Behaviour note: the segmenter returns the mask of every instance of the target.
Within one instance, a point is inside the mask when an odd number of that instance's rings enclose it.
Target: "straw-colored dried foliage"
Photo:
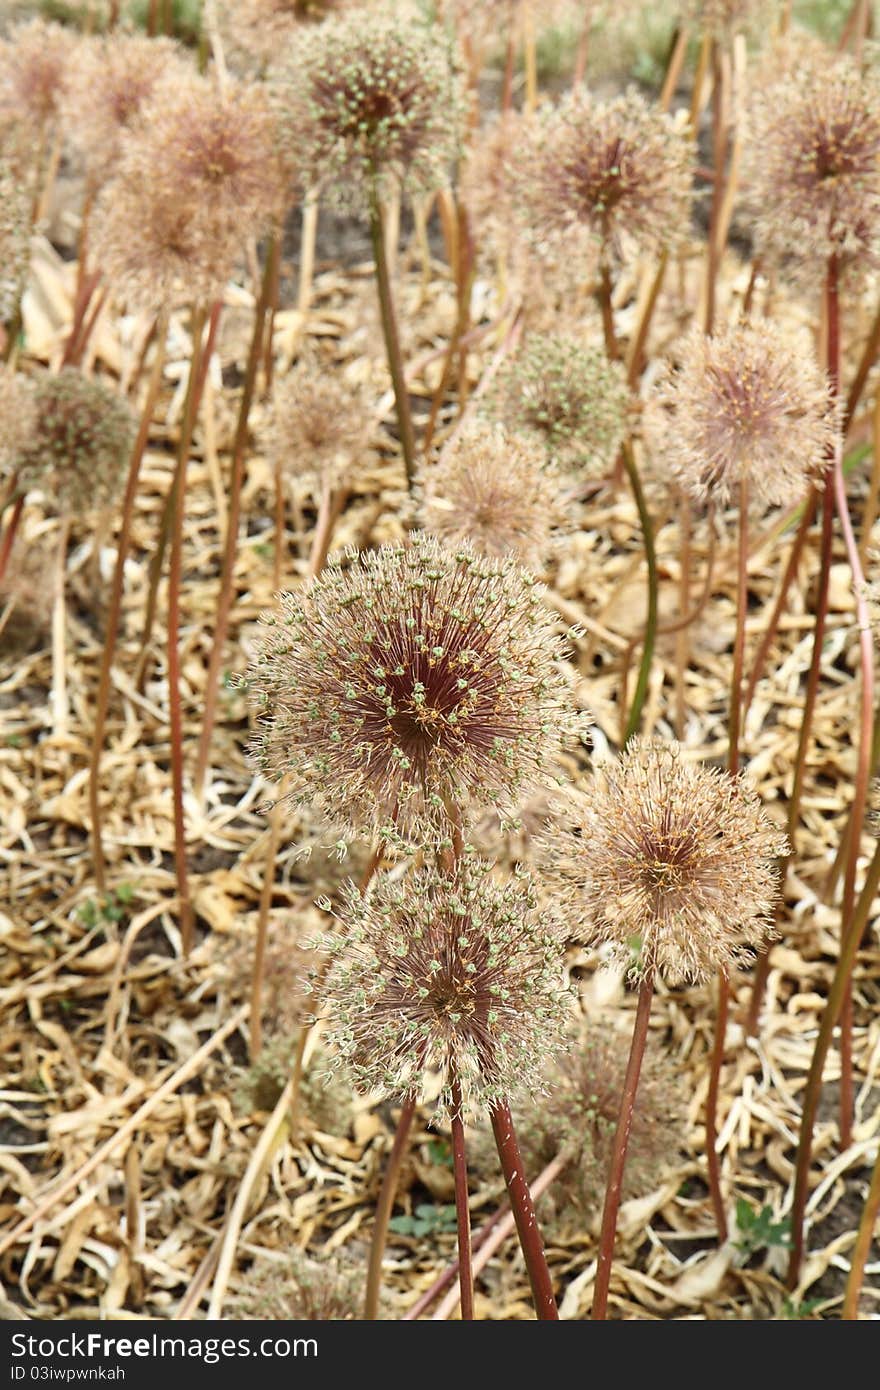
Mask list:
[[[610,260],[611,308],[625,370],[645,303],[657,292],[627,418],[656,529],[660,627],[639,731],[672,753],[620,753],[646,626],[646,558],[639,516],[610,439],[588,424],[561,469],[573,521],[544,556],[544,590],[509,562],[415,538],[363,216],[337,218],[329,186],[360,166],[355,147],[332,146],[307,313],[300,298],[303,206],[285,215],[272,328],[264,324],[245,446],[230,619],[214,690],[208,691],[238,420],[267,245],[259,224],[222,238],[207,190],[190,197],[174,129],[124,114],[110,177],[88,208],[89,124],[106,118],[102,82],[74,119],[75,53],[134,52],[135,26],[106,39],[15,25],[34,4],[3,8],[0,60],[0,355],[0,934],[0,1319],[137,1323],[211,1317],[342,1319],[362,1314],[365,1259],[400,1102],[354,1090],[312,942],[329,935],[355,1038],[359,993],[380,1013],[408,965],[427,991],[444,975],[458,1002],[429,1020],[436,1049],[468,1045],[474,935],[424,959],[439,921],[413,893],[448,867],[457,842],[480,877],[484,935],[497,926],[495,972],[541,1076],[516,1108],[531,1182],[563,1143],[583,1146],[580,1159],[542,1199],[549,1265],[564,1320],[586,1320],[592,1307],[607,1135],[634,1019],[640,928],[665,937],[676,977],[759,938],[767,906],[776,920],[757,1038],[744,1038],[754,970],[732,970],[716,1146],[732,1241],[719,1246],[707,1185],[706,1106],[718,987],[657,981],[611,1277],[609,1315],[616,1320],[837,1319],[877,1148],[880,1071],[878,902],[873,902],[853,978],[854,1142],[838,1143],[839,1041],[828,1056],[810,1171],[807,1255],[797,1292],[785,1289],[784,1246],[738,1251],[737,1202],[786,1222],[807,1071],[840,950],[842,866],[860,739],[859,624],[842,530],[834,517],[828,612],[793,852],[782,885],[774,881],[803,721],[820,567],[817,518],[802,549],[741,730],[748,795],[726,776],[737,588],[737,497],[684,513],[662,457],[651,475],[641,408],[705,309],[712,102],[699,102],[695,217],[653,160],[676,145],[692,104],[696,35],[665,119],[651,95],[646,224],[614,209],[623,261]],[[595,257],[545,223],[547,184],[541,177],[522,208],[540,258],[499,203],[490,245],[475,215],[457,283],[447,255],[464,224],[450,198],[404,204],[390,266],[420,464],[440,458],[457,431],[487,413],[541,333],[564,338],[603,363]],[[44,428],[34,397],[69,382],[100,394],[98,436],[119,401],[140,413],[156,362],[155,308],[169,307],[165,354],[132,513],[99,779],[107,880],[97,881],[89,784],[98,686],[108,632],[121,508],[96,509],[90,462],[72,508],[59,499],[95,442],[65,435],[23,497],[13,464]],[[748,318],[772,359],[778,338],[821,355],[821,280],[813,208],[871,206],[875,158],[849,188],[835,175],[792,218],[779,263],[752,262],[752,127],[729,131],[727,173],[738,171],[733,230],[717,266],[715,337]],[[383,1315],[401,1319],[456,1256],[449,1122],[435,1104],[446,1077],[429,1068],[414,1119],[383,1270]],[[310,587],[306,576],[323,508],[311,481],[277,479],[266,432],[273,402],[306,361],[316,361],[343,401],[363,407],[370,447],[356,447],[330,540],[337,562]],[[186,847],[196,941],[183,957],[171,773],[167,552],[160,567],[192,352],[194,303],[213,315],[214,345],[184,476],[179,643]],[[774,613],[802,514],[800,495],[750,526],[745,677]],[[870,583],[877,580],[872,369],[843,448],[845,484]],[[597,68],[626,7],[632,32],[665,7],[606,4],[589,37],[586,89],[568,113],[633,110],[625,73]],[[775,108],[759,54],[738,44],[718,55],[733,77],[731,114],[756,91],[779,119],[764,143],[778,164],[777,199],[805,161],[792,159],[788,97]],[[510,1235],[475,1281],[479,1319],[534,1318],[523,1258]],[[483,4],[492,43],[474,43],[462,64],[485,62],[467,105],[489,130],[503,103],[508,7]],[[565,1032],[589,1022],[586,1046],[558,1071],[528,1006],[546,972],[573,985]],[[877,278],[843,278],[842,382],[850,391],[877,312]],[[222,25],[183,60],[191,82],[220,96],[222,55],[234,111],[239,58]],[[580,29],[571,29],[553,77],[540,44],[538,122],[561,128]],[[554,908],[544,845],[558,866],[567,811],[560,782],[580,802],[587,831],[566,841],[582,892]],[[431,50],[432,73],[463,49],[454,28],[421,29],[403,0],[394,6],[408,51]],[[497,1158],[470,1173],[474,1232],[506,1201]],[[269,922],[261,1056],[252,1067],[249,1007],[259,930]],[[562,912],[564,939],[534,962],[515,929]],[[528,117],[527,24],[516,30],[512,125]],[[453,149],[426,124],[429,182],[458,172]],[[204,793],[193,778],[209,693],[218,699]],[[877,1241],[869,1251],[860,1315],[880,1313]],[[871,44],[861,45],[868,76],[846,90],[847,109],[873,101]],[[280,1102],[308,1027],[297,1114]],[[235,677],[251,665],[269,700],[255,715]],[[403,954],[391,958],[386,921],[409,902]],[[89,332],[79,362],[60,370],[76,316]],[[822,45],[827,70],[813,89],[840,97],[833,46]],[[785,456],[806,418],[783,418],[774,449]],[[291,42],[316,44],[336,18],[298,26]],[[524,429],[515,390],[498,421],[508,435]],[[339,919],[379,853],[381,864],[344,928]],[[876,847],[874,824],[858,844],[857,888]],[[325,849],[343,822],[357,832],[344,859]],[[108,456],[108,477],[125,478],[130,445]],[[681,234],[658,280],[657,238]],[[583,709],[593,717],[589,744],[567,734]],[[381,1028],[417,1028],[411,1012],[382,1014]],[[659,784],[680,832],[655,821]],[[533,907],[516,898],[517,868],[531,874]],[[430,842],[402,843],[429,810]],[[248,749],[260,739],[267,773],[255,772]],[[64,8],[107,19],[109,4]],[[154,575],[157,620],[144,632]]]

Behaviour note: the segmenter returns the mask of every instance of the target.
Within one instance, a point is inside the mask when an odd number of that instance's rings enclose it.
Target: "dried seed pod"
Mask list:
[[[626,429],[630,395],[621,365],[610,362],[603,350],[586,347],[572,336],[556,334],[531,334],[517,354],[502,366],[485,409],[512,429],[540,443],[549,458],[595,475],[610,467]]]
[[[277,381],[273,393],[271,413],[266,434],[267,450],[272,460],[278,464],[283,476],[290,478],[313,475],[330,486],[338,486],[348,474],[356,454],[364,452],[370,445],[371,425],[365,405],[358,393],[341,380],[338,373],[321,367],[315,360],[303,359],[283,378]]]
[[[111,503],[121,488],[134,439],[135,421],[127,402],[100,381],[86,377],[77,369],[67,368],[56,374],[44,373],[33,385],[33,430],[14,455],[9,468],[21,491],[39,487],[60,514],[75,514]]]
[[[332,1013],[327,1039],[349,1066],[356,1084],[365,1091],[379,1089],[399,1098],[421,1094],[426,1070],[437,1069],[445,1082],[453,1071],[463,1086],[466,1103],[485,1107],[508,1094],[513,1085],[539,1078],[545,1058],[561,1040],[570,997],[563,983],[561,922],[551,907],[540,904],[534,883],[524,872],[507,882],[498,882],[485,867],[459,862],[452,875],[424,868],[398,882],[383,875],[365,896],[349,888],[342,915],[343,933],[330,938],[326,948],[336,956],[327,979],[326,994]],[[451,1096],[444,1090],[440,1108],[448,1106]]]
[[[820,54],[804,49],[796,62],[783,63],[783,76],[757,84],[749,120],[749,140],[743,172],[749,206],[754,216],[757,248],[764,257],[806,269],[836,256],[842,268],[857,275],[876,262],[880,243],[880,83],[874,70],[864,72],[847,55],[830,58],[824,47]]]
[[[412,190],[429,191],[444,183],[456,154],[461,103],[457,80],[442,32],[433,26],[401,25],[393,15],[353,15],[302,30],[270,76],[284,141],[307,187],[320,185],[329,200],[344,207],[362,206],[375,182],[386,193],[402,183]]]
[[[744,782],[718,770],[684,762],[677,745],[633,738],[616,764],[603,766],[587,788],[575,828],[567,834],[562,852],[555,841],[552,846],[552,866],[573,885],[586,919],[591,940],[608,942],[637,978],[653,967],[672,985],[706,980],[736,964],[748,948],[760,945],[771,927],[778,886],[776,859],[787,854],[787,841],[764,814],[757,796]]]
[[[498,557],[511,555],[538,574],[543,568],[553,533],[563,519],[558,475],[535,448],[516,436],[507,434],[500,426],[477,421],[466,427],[433,466],[423,468],[418,478],[423,497],[421,516],[425,529],[447,543],[470,541],[480,554]]]
[[[814,359],[793,346],[790,337],[773,324],[763,321],[759,327],[740,325],[710,337],[696,330],[684,340],[678,369],[661,378],[645,416],[646,431],[660,462],[691,496],[701,501],[710,499],[723,506],[736,497],[740,480],[748,481],[751,496],[766,506],[795,502],[812,478],[819,477],[835,442],[835,413],[828,383]]]
[[[692,144],[682,122],[651,106],[637,92],[632,91],[604,103],[579,92],[554,107],[537,113],[517,162],[516,177],[520,192],[519,209],[534,240],[585,240],[597,247],[603,257],[622,254],[629,245],[654,250],[677,245],[687,236],[690,222],[692,173]]]
[[[290,772],[295,781],[294,800],[316,802],[332,822],[360,832],[446,839],[450,834],[449,807],[473,801],[511,813],[531,786],[545,784],[561,741],[583,728],[557,665],[562,645],[534,578],[511,560],[482,559],[466,544],[454,550],[418,533],[404,546],[388,546],[330,567],[304,591],[281,595],[281,613],[269,619],[261,651],[248,674],[262,721],[252,749],[258,768],[277,781]]]

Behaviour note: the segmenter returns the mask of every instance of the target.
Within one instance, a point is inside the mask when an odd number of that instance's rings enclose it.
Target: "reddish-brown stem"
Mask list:
[[[550,1272],[547,1264],[542,1240],[508,1102],[499,1100],[491,1107],[490,1116],[494,1135],[530,1283],[538,1320],[559,1320]]]
[[[397,1189],[400,1171],[407,1146],[417,1098],[413,1095],[406,1100],[402,1106],[391,1151],[388,1158],[376,1208],[368,1265],[364,1309],[364,1320],[376,1320],[378,1316],[383,1258],[386,1244],[388,1229]]]
[[[721,1068],[723,1063],[729,1006],[729,982],[726,970],[719,975],[718,986],[718,999],[706,1105],[706,1150],[709,1191],[718,1232],[719,1241],[723,1243],[727,1237],[727,1222],[721,1186],[720,1157],[717,1151],[717,1116]]]
[[[195,419],[197,383],[201,358],[204,311],[196,308],[193,313],[193,351],[172,493],[168,587],[167,640],[167,664],[175,856],[183,956],[189,956],[194,942],[194,917],[189,895],[184,808],[183,722],[181,700],[181,675],[179,641],[180,627],[180,600],[183,572],[183,520],[185,508],[186,478]]]
[[[736,618],[736,630],[734,646],[730,704],[728,769],[732,776],[736,776],[739,770],[741,725],[742,717],[742,686],[744,665],[745,625],[748,596],[748,484],[744,477],[740,482],[739,497],[738,559]]]
[[[248,419],[253,400],[265,321],[270,301],[274,258],[271,244],[267,251],[260,296],[256,309],[235,435],[229,489],[227,525],[222,565],[221,582],[214,627],[214,633],[206,680],[203,712],[194,779],[196,794],[201,796],[206,774],[215,719],[219,685],[219,677],[233,596],[235,561],[237,555],[245,456],[248,437]]]
[[[599,283],[596,293],[599,305],[602,321],[605,346],[608,358],[613,361],[620,360],[620,350],[613,319],[612,286],[611,270],[607,260],[607,247],[603,252]]]
[[[20,495],[15,501],[11,515],[0,540],[0,583],[4,578],[20,522],[24,504],[24,495]]]
[[[267,251],[267,261],[269,273],[268,303],[266,308],[263,356],[264,387],[267,394],[271,391],[274,367],[274,356],[273,347],[275,316],[278,310],[280,282],[281,236],[277,235],[272,238]]]
[[[265,958],[269,916],[274,884],[274,872],[282,824],[282,804],[279,800],[272,808],[268,841],[259,904],[251,987],[251,1004],[249,1022],[249,1058],[253,1065],[262,1049],[262,993],[265,969]]]
[[[120,528],[96,695],[89,778],[89,797],[92,845],[95,875],[99,891],[105,892],[105,861],[103,848],[100,797],[100,768],[106,718],[109,702],[112,664],[121,609],[125,565],[129,548],[135,500],[140,469],[148,438],[153,414],[161,383],[165,357],[168,311],[162,310],[156,320],[156,346],[154,362],[143,405],[138,433],[133,446],[121,512]]]
[[[490,1222],[485,1225],[474,1239],[473,1272],[475,1277],[484,1269],[495,1253],[516,1230],[514,1214],[508,1206],[496,1212]],[[539,1176],[529,1187],[533,1202],[537,1203],[539,1198],[571,1160],[567,1153],[559,1154],[544,1168]],[[444,1320],[451,1316],[458,1301],[457,1293],[450,1291],[433,1315],[433,1320]],[[453,1271],[449,1283],[454,1277],[458,1267],[457,1261],[451,1267]],[[408,1313],[404,1320],[412,1320]]]
[[[462,1320],[474,1320],[474,1296],[469,1198],[464,1126],[463,1121],[463,1102],[461,1086],[454,1068],[450,1072],[451,1126],[457,1232],[458,1260],[460,1299]]]
[[[841,1316],[842,1320],[857,1320],[859,1300],[863,1281],[865,1268],[880,1211],[880,1148],[878,1148],[870,1185],[860,1222],[855,1245],[852,1253],[850,1269]]]
[[[60,366],[64,367],[77,364],[81,360],[85,346],[90,335],[85,333],[86,315],[94,293],[100,281],[99,271],[84,275],[78,292],[70,331],[65,346]],[[94,326],[94,317],[91,322]]]
[[[618,1214],[620,1205],[626,1157],[641,1067],[646,1045],[654,984],[654,968],[650,965],[642,978],[628,1062],[622,1090],[618,1120],[610,1162],[608,1181],[605,1194],[594,1297],[591,1316],[593,1320],[602,1320],[606,1318]]]
[[[787,1279],[789,1290],[797,1287],[804,1250],[804,1217],[808,1193],[813,1129],[821,1092],[823,1069],[842,1007],[847,983],[854,967],[861,939],[880,885],[880,843],[878,843],[857,903],[842,940],[840,954],[822,1016],[803,1094],[791,1216],[791,1230],[792,1242]]]

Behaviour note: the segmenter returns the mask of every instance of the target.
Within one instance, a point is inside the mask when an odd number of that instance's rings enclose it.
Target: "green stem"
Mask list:
[[[385,240],[383,217],[375,178],[371,183],[369,199],[369,221],[376,273],[381,316],[389,369],[392,380],[400,437],[409,491],[413,490],[416,468],[416,455],[412,420],[402,361]]]
[[[658,573],[652,521],[646,503],[634,456],[631,442],[627,439],[621,447],[624,464],[633,493],[641,525],[648,572],[648,605],[641,661],[634,695],[623,737],[624,746],[638,730],[645,701],[656,639],[658,615]]]

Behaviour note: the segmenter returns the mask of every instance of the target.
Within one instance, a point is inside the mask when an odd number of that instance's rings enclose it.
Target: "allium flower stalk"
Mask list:
[[[281,595],[281,613],[269,618],[260,653],[248,674],[262,721],[252,750],[259,768],[275,781],[291,773],[295,800],[318,802],[329,820],[352,829],[447,840],[450,833],[450,809],[474,801],[512,811],[531,786],[543,784],[561,740],[581,727],[557,664],[562,646],[534,579],[511,560],[483,559],[465,544],[453,550],[417,533],[406,546],[390,546],[330,567],[304,591]]]
[[[585,346],[575,337],[559,334],[531,334],[517,353],[501,366],[486,407],[489,414],[504,421],[506,426],[541,444],[549,459],[592,475],[600,474],[611,465],[625,433],[630,396],[622,369],[600,350]]]
[[[522,190],[522,210],[535,236],[556,240],[585,239],[598,247],[603,260],[623,254],[629,245],[653,251],[680,244],[688,232],[691,206],[692,148],[685,126],[652,106],[634,90],[604,103],[580,92],[539,114],[519,159],[518,179]]]
[[[405,1115],[422,1090],[426,1069],[439,1069],[444,1086],[439,1103],[451,1111],[456,1157],[456,1178],[465,1174],[462,1110],[471,1103],[489,1109],[541,1318],[556,1316],[552,1288],[525,1181],[506,1096],[514,1081],[537,1080],[545,1053],[562,1034],[567,997],[562,981],[562,924],[550,908],[540,905],[534,885],[525,873],[506,884],[495,880],[486,866],[458,861],[451,872],[421,869],[399,883],[381,878],[366,897],[350,890],[345,911],[346,931],[327,945],[336,958],[328,976],[327,991],[333,1013],[329,1037],[363,1090],[382,1089],[402,1100]],[[456,1181],[463,1317],[472,1316],[468,1224]]]
[[[603,769],[588,788],[576,828],[557,868],[575,884],[592,940],[605,941],[639,983],[639,1000],[605,1202],[593,1317],[601,1320],[606,1314],[614,1240],[629,1134],[648,1026],[656,973],[673,985],[702,981],[735,967],[747,949],[759,945],[771,927],[778,882],[775,860],[787,852],[787,841],[764,815],[756,795],[740,780],[718,770],[684,763],[677,745],[634,738],[615,767]]]
[[[758,250],[766,257],[817,268],[835,255],[842,270],[858,274],[876,262],[880,241],[880,83],[875,72],[862,70],[848,55],[830,58],[824,48],[819,55],[800,54],[800,61],[789,65],[781,78],[758,86],[750,119],[749,157],[745,174],[750,203],[755,213]]]
[[[671,986],[709,981],[719,970],[734,968],[746,953],[762,941],[772,921],[778,885],[775,859],[787,852],[787,841],[767,818],[755,793],[742,782],[717,769],[686,763],[677,745],[636,738],[613,765],[603,765],[586,791],[576,830],[558,861],[560,872],[576,886],[593,940],[606,942],[636,980],[656,969]]]
[[[834,405],[826,379],[813,358],[793,348],[790,337],[772,323],[762,322],[760,326],[738,325],[710,337],[696,330],[683,342],[677,371],[667,373],[659,384],[645,418],[654,451],[678,483],[698,502],[712,501],[722,508],[737,498],[741,481],[747,482],[751,496],[765,506],[792,504],[802,495],[811,480],[820,477],[836,436]]]
[[[168,77],[157,85],[137,120],[120,140],[119,169],[98,200],[95,222],[95,255],[107,274],[131,299],[155,310],[184,289],[190,302],[204,303],[216,297],[248,238],[261,235],[275,223],[284,203],[282,168],[277,156],[275,124],[263,91],[254,85],[229,83],[222,91],[209,79],[191,75],[185,82]]]
[[[543,568],[554,529],[562,520],[560,477],[531,443],[486,422],[471,423],[442,453],[438,462],[421,470],[419,478],[423,494],[422,519],[425,529],[450,545],[469,540],[480,554],[497,557],[511,555],[538,574]]]
[[[433,191],[445,181],[457,150],[460,104],[457,79],[438,28],[403,25],[391,16],[355,14],[303,32],[271,75],[283,142],[289,147],[306,189],[319,188],[323,196],[336,204],[366,211],[369,220],[383,328],[408,484],[412,489],[415,472],[415,441],[398,335],[386,245],[382,203],[388,194],[404,186],[415,193]]]

